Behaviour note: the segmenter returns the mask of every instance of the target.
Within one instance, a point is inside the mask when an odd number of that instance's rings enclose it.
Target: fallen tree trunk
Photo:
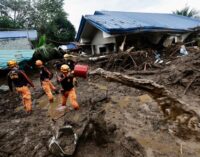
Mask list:
[[[165,73],[169,72],[169,70],[161,70],[147,71],[133,71],[135,70],[129,71],[131,70],[125,70],[125,73],[128,75],[152,75],[156,74]]]
[[[169,91],[164,88],[164,86],[158,84],[151,80],[141,79],[139,79],[125,75],[119,74],[121,73],[113,72],[106,71],[100,68],[97,69],[89,73],[91,75],[98,75],[102,76],[107,79],[110,80],[124,84],[129,86],[138,88],[146,90],[150,92],[152,92],[157,95],[169,96]]]
[[[168,90],[162,85],[160,85],[155,82],[151,80],[143,79],[139,79],[125,75],[116,72],[112,72],[106,71],[100,68],[99,68],[89,73],[91,74],[89,75],[99,75],[107,79],[108,80],[117,82],[121,83],[130,87],[135,87],[149,92],[152,96],[158,103],[161,108],[161,109],[165,115],[166,116],[174,121],[178,121],[179,122],[185,126],[186,125],[188,130],[196,131],[200,134],[200,127],[199,129],[200,123],[199,112],[192,109],[191,105],[188,104],[180,100],[172,93]],[[184,118],[185,114],[187,118]],[[192,122],[193,126],[190,125]],[[183,120],[179,120],[181,119],[185,119]]]

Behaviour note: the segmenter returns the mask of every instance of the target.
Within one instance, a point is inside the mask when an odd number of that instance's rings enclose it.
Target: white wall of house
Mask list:
[[[116,41],[115,42],[115,37],[106,37],[108,38],[104,37],[103,36],[103,32],[99,30],[98,30],[93,39],[91,43],[93,45],[101,45],[111,43],[115,43]]]
[[[91,41],[89,39],[81,38],[80,41],[81,44],[89,43]]]
[[[103,50],[104,51],[105,50],[104,54],[105,53],[108,53],[109,51],[108,46],[107,48],[106,44],[114,44],[114,50],[116,49],[115,44],[116,44],[116,40],[115,37],[103,32],[99,30],[98,30],[96,34],[95,34],[93,39],[92,40],[91,44],[92,48],[92,54],[101,54]]]

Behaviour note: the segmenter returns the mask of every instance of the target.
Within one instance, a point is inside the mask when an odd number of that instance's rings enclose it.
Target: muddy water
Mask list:
[[[64,115],[68,110],[69,112],[69,107],[64,110],[58,110],[59,106],[60,108],[61,100],[61,96],[59,95],[54,95],[54,101],[53,103],[49,103],[48,100],[47,96],[45,95],[43,96],[42,96],[40,100],[38,102],[38,106],[42,109],[48,110],[47,111],[47,117],[48,115],[51,119],[55,119],[55,120],[63,116],[64,116]],[[68,104],[66,105],[69,106]],[[68,103],[70,102],[66,102]]]

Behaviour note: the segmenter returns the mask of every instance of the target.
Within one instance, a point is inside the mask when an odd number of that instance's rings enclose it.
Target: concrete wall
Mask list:
[[[9,40],[3,39],[5,40],[0,40],[0,49],[3,50],[30,50],[31,48],[31,44],[27,38],[21,38],[19,39],[13,39],[15,40],[11,39],[7,39]]]
[[[186,34],[177,35],[179,34],[169,36],[163,43],[163,46],[166,47],[170,46],[174,40],[175,43],[180,42],[184,42],[185,40],[191,33],[184,33]]]
[[[103,32],[99,30],[98,30],[96,34],[95,33],[93,40],[92,38],[91,44],[92,54],[100,54],[103,52],[99,52],[105,49],[105,52],[102,53],[109,53],[109,49],[108,46],[109,44],[113,44],[114,46],[113,50],[114,49],[115,51],[116,47],[115,45],[116,43],[115,37],[110,36],[106,37],[108,36],[105,37],[105,33],[104,35]]]
[[[97,31],[97,32],[94,37],[91,43],[93,45],[101,45],[111,43],[115,43],[115,38],[113,37],[104,38],[103,36],[103,32],[101,31]]]

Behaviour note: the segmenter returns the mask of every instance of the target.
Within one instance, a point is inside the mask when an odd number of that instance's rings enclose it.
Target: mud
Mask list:
[[[80,106],[80,110],[74,111],[68,101],[66,112],[57,112],[56,109],[60,102],[60,95],[55,95],[55,103],[49,106],[47,98],[39,86],[39,81],[35,74],[31,77],[38,86],[36,90],[32,91],[34,102],[32,115],[25,114],[19,97],[16,93],[11,93],[5,92],[0,94],[0,156],[5,157],[51,157],[55,156],[49,150],[49,141],[59,128],[67,125],[71,125],[78,136],[78,141],[72,156],[77,157],[106,157],[110,156],[119,157],[192,157],[200,157],[200,138],[198,116],[194,116],[200,114],[199,105],[200,101],[199,96],[199,54],[192,53],[185,57],[173,59],[169,65],[162,65],[162,68],[170,72],[164,73],[160,73],[152,75],[135,75],[133,77],[150,79],[164,86],[177,97],[182,101],[189,105],[189,111],[181,107],[174,107],[174,103],[177,103],[163,97],[158,97],[147,91],[127,86],[120,83],[110,82],[104,79],[100,76],[92,76],[87,79],[78,79],[77,95]],[[65,146],[70,145],[67,149],[71,149],[72,139],[65,136],[61,140],[61,145]],[[184,95],[185,88],[195,75],[197,77]],[[3,78],[0,83],[5,84],[5,80]],[[56,85],[55,79],[54,84]]]

